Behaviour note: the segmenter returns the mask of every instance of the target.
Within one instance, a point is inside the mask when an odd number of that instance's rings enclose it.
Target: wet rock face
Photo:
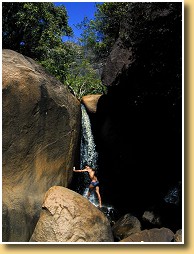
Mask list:
[[[162,203],[162,208],[164,220],[171,214],[171,225],[176,224],[179,220],[179,225],[174,225],[175,229],[181,227],[181,202],[171,205],[172,212],[165,212],[166,206],[163,201],[170,188],[175,185],[181,180],[182,166],[182,109],[181,50],[181,9],[179,5],[162,6],[161,10],[158,10],[146,25],[141,31],[147,31],[133,45],[124,41],[122,43],[117,41],[114,46],[103,72],[102,77],[104,84],[108,86],[108,94],[100,97],[97,107],[96,118],[97,134],[96,143],[99,154],[100,181],[103,187],[102,189],[104,198],[119,209],[124,213],[133,212],[142,216],[143,212],[148,208]],[[130,33],[127,21],[123,25],[124,30]],[[130,56],[120,61],[121,55]],[[112,71],[112,66],[116,67]],[[117,40],[123,40],[123,37]],[[179,214],[177,217],[173,215]]]
[[[37,224],[34,232],[29,242],[113,242],[113,237],[109,221],[102,212],[98,210],[95,206],[82,196],[66,188],[58,186],[54,186],[49,189],[45,196],[44,201],[42,205],[43,209],[41,213],[40,218]]]
[[[79,152],[80,108],[80,104],[74,96],[68,91],[66,87],[50,75],[39,65],[33,60],[15,52],[10,50],[3,50],[3,89],[2,93],[3,127],[3,180],[3,241],[25,241],[29,240],[40,212],[43,196],[50,187],[56,184],[66,186],[70,184],[72,176],[71,169],[75,162],[75,155]]]

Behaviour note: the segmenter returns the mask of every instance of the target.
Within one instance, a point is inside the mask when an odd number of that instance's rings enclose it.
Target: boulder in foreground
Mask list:
[[[41,213],[40,218],[37,224],[34,232],[29,242],[113,242],[113,238],[111,228],[108,220],[102,212],[100,211],[91,203],[84,197],[77,193],[66,188],[59,186],[52,186],[48,191],[45,196],[43,205],[43,209]]]

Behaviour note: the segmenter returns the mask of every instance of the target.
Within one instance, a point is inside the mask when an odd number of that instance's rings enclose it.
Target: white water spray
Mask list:
[[[80,167],[81,169],[85,167],[85,165],[88,165],[97,170],[98,164],[97,166],[98,155],[92,132],[90,120],[84,105],[82,104],[81,103],[82,119],[82,123],[81,138],[80,157]],[[84,172],[84,183],[83,183],[85,187],[83,192],[82,195],[86,197],[88,192],[88,187],[90,183],[90,179],[87,173]],[[97,206],[98,205],[98,201],[96,195],[92,192],[89,199],[93,204]]]
[[[80,162],[80,166],[82,169],[85,165],[86,164],[90,165],[91,167],[96,169],[97,167],[98,152],[97,154],[96,149],[96,148],[92,132],[90,120],[84,105],[82,104],[81,103],[82,119],[82,128],[81,145],[80,156],[81,160]]]

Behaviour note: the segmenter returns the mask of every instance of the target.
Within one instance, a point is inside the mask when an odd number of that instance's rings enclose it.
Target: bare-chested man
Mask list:
[[[89,176],[91,180],[89,187],[89,190],[87,195],[88,199],[90,195],[93,190],[95,189],[99,202],[99,206],[100,208],[102,207],[101,196],[99,190],[99,182],[95,174],[95,170],[90,167],[87,164],[83,170],[75,170],[75,167],[73,167],[73,171],[76,172],[88,172],[89,174]]]

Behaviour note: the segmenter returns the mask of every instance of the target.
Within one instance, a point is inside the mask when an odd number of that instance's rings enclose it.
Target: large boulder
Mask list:
[[[2,108],[3,114],[3,149],[2,158],[3,170],[2,174],[3,188],[3,241],[28,241],[31,236],[40,213],[43,196],[51,186],[56,185],[68,186],[71,182],[72,176],[72,166],[75,165],[76,157],[79,151],[80,119],[81,117],[80,104],[76,98],[72,95],[64,85],[45,72],[44,68],[31,59],[11,50],[3,50],[2,54],[3,66],[2,64],[3,76]]]
[[[97,108],[97,104],[99,99],[102,95],[103,94],[88,94],[90,95],[86,95],[82,97],[81,102],[82,103],[83,103],[86,108],[89,114],[90,113],[96,113]]]
[[[84,197],[77,193],[66,188],[59,186],[52,186],[47,192],[44,199],[43,205],[43,209],[41,213],[40,218],[37,224],[34,232],[29,242],[112,242],[113,238],[111,229],[110,224],[108,220],[102,212],[100,211],[91,203]]]

